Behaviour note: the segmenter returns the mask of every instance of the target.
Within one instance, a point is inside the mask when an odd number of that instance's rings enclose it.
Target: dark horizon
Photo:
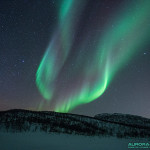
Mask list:
[[[70,113],[58,112],[46,110],[36,110],[22,109],[18,109],[16,108],[14,109],[0,110],[0,112],[11,112],[12,111],[13,112],[18,111],[16,112],[23,111],[36,112],[40,112],[40,113],[44,112],[48,112],[61,114],[65,114],[79,116],[87,117],[91,118],[95,118],[96,115],[120,115],[123,116],[121,115],[125,116],[124,115],[136,117],[141,117],[146,119],[150,119],[150,118],[142,116],[131,114],[117,113],[102,113],[96,114],[92,116],[84,115],[80,114]]]

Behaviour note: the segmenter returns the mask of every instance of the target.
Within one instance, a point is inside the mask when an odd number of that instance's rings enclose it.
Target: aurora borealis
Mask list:
[[[138,1],[136,6],[129,4],[128,8],[130,6],[132,10],[130,13],[126,10],[119,10],[119,15],[115,18],[110,21],[113,22],[113,28],[109,26],[109,21],[107,24],[103,33],[104,34],[99,35],[90,28],[94,28],[95,24],[88,27],[88,31],[83,37],[82,42],[76,43],[72,37],[72,35],[75,35],[77,31],[76,26],[78,18],[80,18],[80,14],[84,8],[83,2],[85,3],[86,1],[81,2],[64,0],[65,4],[61,4],[62,6],[58,14],[59,14],[58,18],[60,18],[58,28],[55,32],[52,38],[44,56],[38,69],[36,79],[37,85],[40,91],[43,96],[49,103],[50,106],[52,100],[53,106],[55,111],[62,112],[67,112],[71,110],[77,106],[81,104],[88,103],[98,98],[103,94],[118,71],[120,69],[124,66],[124,64],[134,57],[134,53],[138,52],[150,36],[150,29],[148,23],[150,19],[149,9],[150,3],[149,1]],[[76,66],[72,70],[72,66],[68,66],[67,60],[69,59],[72,48],[75,52],[77,48],[77,56],[73,59],[68,61]],[[64,88],[61,83],[57,81],[61,78],[61,80],[67,84]],[[89,47],[87,43],[91,41],[95,41],[94,45]],[[93,36],[87,39],[89,34],[93,34]],[[74,48],[74,43],[77,45]],[[144,28],[141,27],[145,24]],[[69,74],[68,78],[65,77]],[[66,67],[68,68],[66,72]]]
[[[94,115],[100,113],[127,113],[149,117],[150,113],[149,106],[150,108],[150,67],[150,1],[148,0],[69,0],[42,0],[34,1],[30,0],[18,1],[20,0],[8,1],[2,0],[0,3],[0,57],[0,110],[19,108],[34,110],[43,110],[81,114],[88,115]]]

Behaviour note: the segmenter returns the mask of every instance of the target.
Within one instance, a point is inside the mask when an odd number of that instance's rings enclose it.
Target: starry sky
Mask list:
[[[82,0],[77,1],[71,0],[13,0],[1,0],[0,3],[0,110],[4,110],[18,108],[34,110],[48,110],[62,112],[68,112],[92,116],[99,113],[125,113],[143,116],[150,118],[150,39],[150,4],[149,0],[142,1],[138,0]]]

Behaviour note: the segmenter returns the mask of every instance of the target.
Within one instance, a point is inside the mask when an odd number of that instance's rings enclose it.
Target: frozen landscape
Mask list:
[[[93,150],[91,149],[98,150],[125,150],[129,149],[128,146],[129,143],[149,143],[150,131],[150,120],[142,117],[130,115],[116,114],[100,114],[93,117],[84,116],[71,114],[58,113],[54,112],[38,112],[23,110],[12,110],[0,112],[0,145],[2,150],[48,150],[48,149],[55,150],[64,150],[68,149],[75,150]]]
[[[148,140],[146,139],[136,139],[134,138],[130,139],[111,137],[100,137],[94,136],[94,137],[74,135],[60,134],[55,134],[53,133],[49,134],[41,132],[35,133],[28,132],[26,133],[0,133],[0,142],[1,150],[128,150],[128,143],[135,142],[148,142]]]

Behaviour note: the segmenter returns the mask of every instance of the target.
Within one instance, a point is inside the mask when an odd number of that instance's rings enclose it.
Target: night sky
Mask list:
[[[33,110],[47,110],[61,112],[68,112],[92,116],[99,113],[124,113],[138,115],[150,118],[150,39],[150,0],[76,0],[12,0],[1,0],[0,3],[0,110],[4,110],[17,108]]]

